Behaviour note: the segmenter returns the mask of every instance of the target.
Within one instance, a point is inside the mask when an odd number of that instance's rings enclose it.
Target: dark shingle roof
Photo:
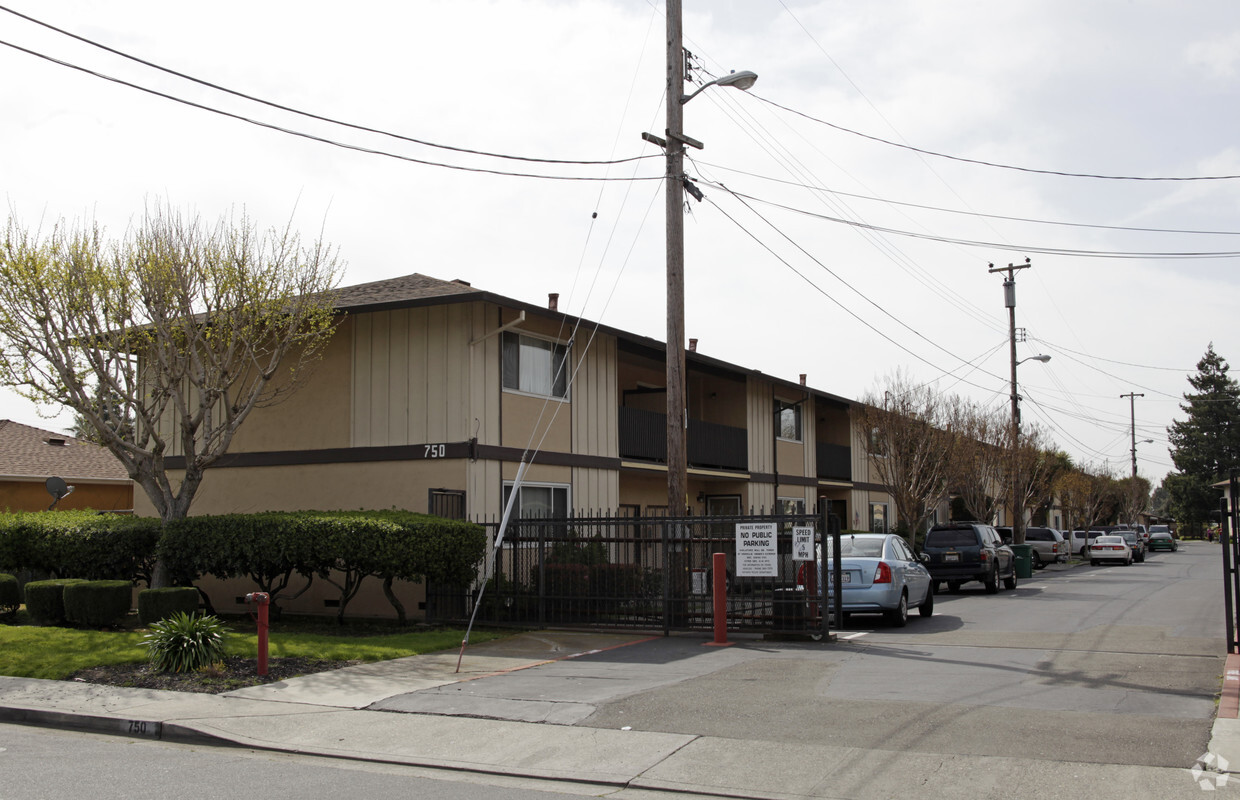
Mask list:
[[[129,480],[126,471],[119,461],[104,447],[65,435],[50,432],[7,420],[0,420],[0,477],[60,477],[66,480]]]
[[[415,273],[410,275],[341,288],[336,291],[336,308],[345,311],[358,308],[407,303],[418,300],[480,292],[460,280],[446,281]]]

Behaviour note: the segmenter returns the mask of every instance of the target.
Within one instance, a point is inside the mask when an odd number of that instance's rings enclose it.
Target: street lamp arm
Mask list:
[[[681,96],[680,101],[682,105],[688,102],[710,86],[731,86],[743,90],[747,90],[753,86],[758,77],[756,73],[748,70],[733,72],[704,84],[691,94]]]

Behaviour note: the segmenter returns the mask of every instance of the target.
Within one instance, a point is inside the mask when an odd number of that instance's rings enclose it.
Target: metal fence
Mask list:
[[[829,514],[752,514],[731,516],[637,517],[612,513],[511,520],[501,546],[491,553],[485,581],[463,592],[428,586],[428,617],[443,620],[466,617],[477,607],[478,624],[676,631],[711,631],[715,620],[712,589],[714,553],[724,553],[727,627],[728,631],[825,634],[824,600],[815,560],[797,560],[793,551],[795,529],[802,529],[802,555],[819,553]],[[737,531],[746,542],[751,532],[773,533],[774,548],[764,535],[758,564],[774,568],[775,576],[750,577],[754,565],[744,547],[738,564]],[[498,521],[483,522],[493,543],[498,532]]]
[[[1240,653],[1240,633],[1236,630],[1240,617],[1240,571],[1240,538],[1237,534],[1240,527],[1240,510],[1236,502],[1240,485],[1237,472],[1233,470],[1230,474],[1228,491],[1220,501],[1220,537],[1223,559],[1227,653]]]

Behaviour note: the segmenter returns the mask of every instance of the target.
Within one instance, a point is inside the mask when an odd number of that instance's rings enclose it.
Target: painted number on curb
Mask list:
[[[156,735],[155,725],[144,721],[129,720],[128,723],[128,732],[130,735],[145,736],[151,735],[152,736]]]

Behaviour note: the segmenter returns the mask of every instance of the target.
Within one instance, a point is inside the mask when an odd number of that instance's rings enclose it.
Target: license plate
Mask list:
[[[841,581],[843,584],[847,584],[851,583],[851,573],[847,572],[843,572],[841,576]]]
[[[955,553],[946,553],[944,556],[944,562],[959,562],[959,554]]]

